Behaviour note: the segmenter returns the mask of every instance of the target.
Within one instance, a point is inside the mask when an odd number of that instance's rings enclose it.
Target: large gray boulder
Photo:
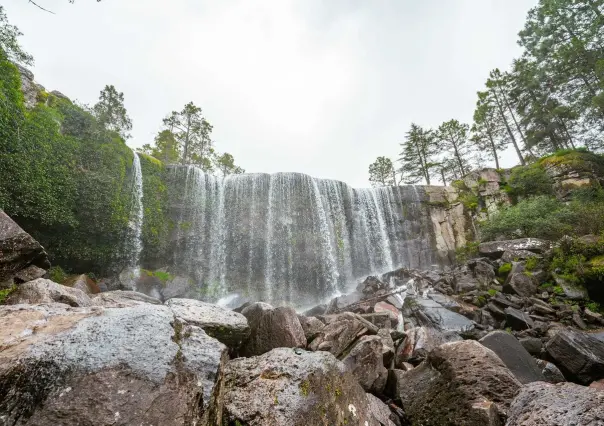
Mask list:
[[[535,294],[538,289],[537,284],[532,277],[527,275],[523,272],[518,273],[513,271],[507,278],[505,283],[503,287],[503,292],[510,294],[515,294],[522,297],[529,297]]]
[[[145,294],[133,291],[128,291],[116,290],[98,294],[92,298],[92,305],[97,306],[119,308],[135,306],[142,304],[147,304],[162,305],[161,301]]]
[[[51,305],[20,305],[0,307],[0,339],[4,347],[0,354],[0,420],[5,425],[67,426],[86,425],[151,425],[215,424],[219,421],[220,407],[219,391],[222,385],[222,371],[227,359],[227,347],[206,335],[200,328],[177,323],[170,308],[146,304],[121,309],[93,308],[75,308],[55,304]]]
[[[373,336],[363,336],[358,340],[342,360],[344,364],[357,380],[365,391],[380,394],[385,387],[388,374],[388,370],[384,367],[383,360],[383,344],[380,336],[375,335]]]
[[[50,268],[50,263],[47,254],[42,246],[11,219],[4,211],[0,210],[0,289],[4,283],[4,287],[11,285],[15,276],[21,271],[31,266],[46,270]]]
[[[196,300],[186,299],[170,299],[165,303],[172,311],[175,317],[184,323],[197,326],[201,328],[210,336],[215,338],[227,346],[232,349],[237,349],[248,338],[250,331],[247,320],[243,315],[215,305]]]
[[[302,327],[304,331],[307,342],[310,342],[318,335],[325,325],[324,323],[315,317],[309,317],[302,315],[298,315],[298,318]]]
[[[374,335],[380,330],[377,327],[362,318],[358,315],[352,313],[347,312],[333,316],[325,317],[327,321],[326,325],[316,338],[309,345],[311,350],[316,351],[330,351],[334,356],[339,357],[351,346],[354,341],[365,334]]]
[[[394,415],[386,404],[372,394],[368,393],[366,394],[371,412],[375,418],[381,426],[396,426],[396,423],[394,423],[393,418],[397,420]]]
[[[470,426],[501,425],[505,418],[508,407],[521,386],[519,382],[494,352],[475,341],[468,340],[445,344],[435,349],[421,365],[407,372],[399,372],[396,382],[395,396],[401,399],[406,413],[413,424],[424,425],[462,425]]]
[[[513,240],[497,241],[481,243],[479,246],[479,253],[480,255],[496,259],[502,256],[507,251],[513,251],[518,250],[529,251],[534,253],[541,254],[548,250],[552,246],[550,241],[533,238],[524,238]]]
[[[413,305],[413,310],[409,313],[414,316],[417,321],[420,325],[435,328],[444,332],[451,332],[462,333],[471,332],[475,327],[475,322],[462,315],[452,311],[446,308],[434,300],[429,298],[417,297],[410,297],[411,304]]]
[[[60,303],[75,307],[87,307],[93,304],[89,296],[81,290],[72,288],[58,284],[50,280],[41,278],[33,281],[18,285],[16,289],[10,293],[5,303],[10,305],[23,304],[39,304]]]
[[[540,382],[536,382],[523,387],[512,403],[509,412],[507,426],[554,426],[571,425],[584,426],[591,425],[596,426],[604,423],[604,392],[570,383],[551,384]]]
[[[546,345],[546,349],[547,353],[564,374],[568,380],[575,381],[584,385],[588,385],[592,382],[604,378],[604,343],[588,334],[573,329],[567,328],[559,331],[550,339]]]
[[[479,342],[494,352],[522,384],[525,384],[537,381],[544,381],[545,378],[534,359],[516,338],[510,334],[504,331],[494,331],[481,338]]]
[[[287,307],[272,308],[271,305],[255,303],[242,310],[242,315],[248,319],[251,329],[249,338],[243,349],[243,353],[247,356],[261,355],[275,348],[281,347],[292,348],[305,348],[307,342],[304,330],[294,309]]]
[[[284,425],[293,426],[326,425],[364,425],[379,426],[372,413],[364,391],[344,365],[328,352],[308,352],[301,349],[277,348],[263,355],[250,358],[239,358],[228,362],[225,372],[225,383],[223,424],[235,425],[266,426]]]

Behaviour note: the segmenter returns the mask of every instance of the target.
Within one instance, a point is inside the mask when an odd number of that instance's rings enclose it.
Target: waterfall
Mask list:
[[[138,275],[138,271],[140,267],[140,260],[143,247],[142,240],[142,231],[144,215],[143,198],[143,180],[140,161],[138,153],[134,152],[133,165],[133,178],[132,195],[133,205],[130,217],[131,240],[129,245],[130,247],[130,253],[128,265],[134,272],[134,276]]]
[[[393,188],[355,189],[341,182],[314,178],[300,173],[248,174],[219,178],[205,174],[195,166],[173,166],[168,174],[168,186],[171,197],[171,218],[175,225],[171,245],[169,266],[174,274],[188,277],[195,289],[195,296],[205,300],[217,300],[236,293],[242,297],[279,304],[284,303],[298,304],[319,302],[339,292],[345,292],[366,276],[379,274],[401,267],[426,267],[434,262],[427,215],[417,188],[410,186]]]

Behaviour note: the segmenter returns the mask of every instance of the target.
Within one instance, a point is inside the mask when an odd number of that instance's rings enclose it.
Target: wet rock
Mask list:
[[[356,342],[352,348],[341,360],[344,364],[357,380],[365,391],[380,394],[385,387],[388,373],[383,364],[383,346],[380,336],[363,336]]]
[[[587,321],[588,322],[592,324],[604,324],[604,318],[602,314],[593,312],[586,307],[584,310],[584,316]]]
[[[398,318],[393,323],[393,317],[391,313],[385,312],[380,312],[376,313],[364,314],[359,314],[362,318],[379,328],[391,328],[398,323]]]
[[[436,328],[442,331],[451,331],[459,333],[463,333],[468,332],[474,329],[475,323],[467,318],[457,313],[450,311],[438,303],[431,299],[427,299],[420,297],[416,297],[412,299],[418,310],[414,315],[420,324],[426,326]],[[422,315],[417,315],[421,313]]]
[[[64,285],[73,288],[78,289],[89,295],[92,295],[100,293],[100,289],[96,283],[91,278],[84,274],[81,275],[73,276],[67,279],[63,284]]]
[[[138,292],[117,290],[115,291],[111,291],[98,294],[92,298],[92,304],[96,306],[119,308],[135,306],[142,304],[162,305],[161,301],[157,299]]]
[[[311,342],[320,332],[324,328],[325,324],[321,321],[315,317],[309,317],[301,315],[298,315],[298,318],[303,329],[307,342]]]
[[[533,320],[529,316],[529,315],[517,309],[509,307],[504,310],[506,319],[506,324],[514,330],[518,331],[533,328],[534,324]]]
[[[425,362],[411,371],[398,374],[397,395],[401,399],[406,413],[413,424],[461,424],[471,426],[500,425],[510,404],[521,385],[494,352],[475,341],[466,340],[443,345],[431,352]]]
[[[588,328],[586,323],[585,323],[577,311],[572,314],[572,319],[574,324],[580,329],[585,330]]]
[[[366,334],[372,335],[378,332],[379,329],[359,316],[352,313],[347,312],[342,314],[329,318],[326,326],[316,338],[310,343],[310,349],[314,351],[330,351],[335,357],[340,357],[344,352],[358,338]]]
[[[522,384],[538,381],[542,381],[545,379],[535,361],[517,339],[509,333],[502,331],[493,331],[478,341],[494,352],[503,362],[507,367]]]
[[[562,289],[563,293],[560,295],[566,298],[572,300],[588,300],[589,296],[587,290],[581,286],[571,283],[567,281],[560,276],[554,275],[554,279],[558,287]]]
[[[510,294],[515,294],[522,297],[529,297],[536,293],[538,289],[537,285],[534,279],[524,273],[511,273],[508,277],[503,287],[503,292]]]
[[[600,425],[604,417],[604,393],[590,388],[576,385],[571,383],[551,384],[540,382],[536,382],[523,387],[511,405],[507,425],[512,426],[520,425],[524,426],[551,425]]]
[[[553,363],[540,359],[536,359],[536,362],[541,371],[544,376],[546,381],[550,383],[559,383],[566,382],[565,378],[561,371]]]
[[[344,365],[328,352],[309,352],[299,349],[277,348],[263,355],[251,358],[240,358],[230,361],[227,365],[225,375],[225,385],[223,423],[262,426],[287,425],[296,426],[349,424],[350,425],[379,425],[373,415],[364,391]]]
[[[210,336],[215,338],[231,349],[237,349],[248,337],[250,332],[250,328],[246,319],[243,315],[215,305],[196,300],[184,299],[170,299],[164,304],[172,310],[175,317],[184,323],[197,326],[201,328]]]
[[[320,304],[304,312],[303,315],[310,317],[320,315],[324,315],[326,311],[327,307],[328,306],[324,304]]]
[[[391,411],[387,405],[378,398],[370,393],[366,394],[370,410],[374,418],[378,421],[380,426],[397,426],[391,419],[393,415]]]
[[[388,314],[393,328],[397,326],[399,320],[400,310],[394,306],[386,302],[379,302],[374,305],[374,313],[384,313]]]
[[[364,295],[359,292],[354,292],[349,294],[340,296],[335,298],[331,300],[326,309],[325,313],[326,315],[335,314],[345,311],[347,307],[361,301]]]
[[[283,307],[273,308],[266,304],[261,304],[255,303],[244,309],[242,313],[244,317],[248,319],[250,326],[250,336],[243,349],[244,354],[248,356],[261,355],[275,348],[281,347],[288,348],[305,348],[307,343],[305,332],[295,311],[293,308]]]
[[[481,243],[479,246],[479,254],[494,259],[500,258],[506,251],[524,250],[535,253],[542,254],[550,248],[551,244],[549,241],[533,238],[523,238],[514,240],[498,241]]]
[[[581,384],[587,385],[593,381],[604,378],[604,342],[597,339],[586,333],[571,329],[562,329],[555,334],[546,345],[546,350],[549,356],[562,371],[569,380],[575,381]]]
[[[5,283],[12,284],[12,281],[16,274],[32,265],[39,268],[46,270],[50,268],[50,263],[47,254],[42,246],[34,239],[14,222],[7,214],[0,210],[0,284]]]
[[[487,328],[491,327],[492,328],[497,328],[499,323],[488,309],[484,308],[477,310],[474,314],[474,321],[479,324]],[[499,310],[499,308],[496,309]],[[503,312],[500,313],[503,314]]]
[[[21,305],[0,307],[0,339],[3,343],[3,350],[0,354],[0,416],[5,424],[27,424],[39,426],[112,424],[116,425],[151,424],[173,426],[185,424],[215,424],[218,420],[218,395],[221,384],[222,370],[227,358],[226,347],[196,328],[176,327],[173,313],[167,307],[147,304],[122,309],[90,308],[72,308],[56,305]]]
[[[92,305],[92,301],[83,291],[64,286],[47,279],[41,278],[30,282],[21,284],[10,294],[5,303],[10,305],[23,304],[37,304],[60,303],[75,307],[86,307]]]
[[[378,335],[381,339],[382,343],[382,352],[383,364],[386,368],[390,367],[394,359],[395,349],[395,345],[393,340],[389,329],[378,329]]]

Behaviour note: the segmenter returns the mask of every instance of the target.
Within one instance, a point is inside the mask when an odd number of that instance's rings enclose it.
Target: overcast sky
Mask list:
[[[73,99],[93,105],[105,84],[112,84],[125,93],[125,103],[134,125],[129,145],[135,147],[151,142],[160,128],[162,117],[191,101],[202,107],[206,117],[213,125],[217,150],[233,153],[237,162],[249,172],[298,171],[317,177],[339,179],[357,187],[367,186],[368,165],[380,154],[397,158],[401,141],[412,122],[425,126],[436,126],[452,117],[470,123],[477,95],[492,68],[506,69],[521,52],[515,41],[528,11],[538,0],[124,0],[78,0],[72,5],[66,0],[35,0],[56,14],[45,13],[23,0],[4,0],[9,20],[23,31],[22,45],[35,56],[35,79],[49,90],[59,90]],[[512,166],[515,158],[509,155],[503,165]]]

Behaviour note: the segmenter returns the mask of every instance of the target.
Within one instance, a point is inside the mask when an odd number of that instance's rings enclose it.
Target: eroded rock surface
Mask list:
[[[5,303],[13,305],[24,304],[62,303],[74,307],[87,307],[92,305],[93,303],[89,296],[81,290],[64,286],[47,279],[40,278],[33,281],[21,284],[10,294]]]
[[[283,425],[298,426],[321,425],[364,425],[379,426],[372,413],[364,391],[344,365],[328,352],[308,352],[301,349],[279,348],[260,356],[249,358],[240,358],[230,361],[226,366],[223,423],[232,425],[267,426]]]

